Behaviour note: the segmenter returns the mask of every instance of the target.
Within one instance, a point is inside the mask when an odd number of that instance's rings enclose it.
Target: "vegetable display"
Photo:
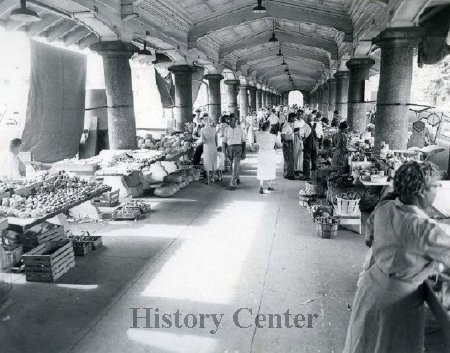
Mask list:
[[[69,208],[73,205],[88,199],[94,195],[110,189],[109,187],[94,181],[83,181],[76,177],[71,177],[65,173],[61,172],[54,180],[44,182],[42,185],[33,190],[31,195],[27,196],[13,195],[9,198],[3,198],[0,208],[0,215],[22,218],[38,218],[43,217],[48,214],[53,213]]]

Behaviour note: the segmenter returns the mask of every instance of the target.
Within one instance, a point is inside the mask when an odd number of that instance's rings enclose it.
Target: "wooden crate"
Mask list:
[[[33,227],[24,233],[23,233],[21,238],[25,253],[32,249],[48,241],[56,241],[65,239],[64,227],[60,225],[55,225],[48,223],[43,223],[45,224],[40,224]]]
[[[134,208],[118,207],[113,213],[113,220],[135,220],[143,218],[144,216],[140,210],[139,208]]]
[[[26,281],[50,282],[54,282],[71,268],[75,266],[75,260],[72,241],[67,240],[63,240],[59,241],[49,241],[35,248],[22,256],[25,267]]]

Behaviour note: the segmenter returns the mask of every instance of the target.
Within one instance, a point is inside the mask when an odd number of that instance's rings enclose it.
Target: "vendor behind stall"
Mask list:
[[[9,150],[4,152],[0,153],[0,180],[17,180],[24,176],[26,168],[24,164],[18,156],[21,150],[22,146],[22,142],[20,138],[16,138],[10,141]]]
[[[443,263],[446,267],[450,267],[450,236],[442,225],[428,217],[424,210],[433,204],[439,186],[436,167],[430,161],[422,162],[411,161],[402,165],[395,174],[394,187],[398,199],[381,202],[372,215],[366,227],[370,228],[369,233],[373,232],[372,257],[371,266],[361,275],[354,301],[347,336],[344,353],[357,352],[373,352],[422,353],[424,349],[424,298],[421,285],[436,269],[437,262]]]
[[[345,168],[347,164],[347,151],[348,153],[347,147],[348,139],[347,135],[348,129],[348,123],[346,121],[339,123],[339,132],[333,135],[332,142],[333,148],[332,165],[338,167]]]

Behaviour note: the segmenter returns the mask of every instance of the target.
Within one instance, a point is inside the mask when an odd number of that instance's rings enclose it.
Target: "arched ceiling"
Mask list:
[[[0,0],[0,25],[9,30],[23,30],[31,36],[43,36],[49,41],[59,41],[69,45],[75,44],[84,49],[96,41],[120,40],[141,45],[144,41],[154,50],[165,53],[175,62],[203,65],[210,72],[233,72],[236,78],[251,80],[268,86],[280,92],[296,88],[305,91],[310,91],[337,69],[345,67],[345,60],[356,55],[368,55],[373,53],[371,40],[388,26],[417,26],[420,14],[429,6],[450,2],[450,0],[262,0],[267,12],[263,14],[254,14],[251,9],[258,4],[256,0],[54,0],[27,0],[28,6],[40,14],[42,21],[30,24],[14,22],[8,18],[10,11],[18,6],[19,0]],[[268,42],[273,30],[279,42]],[[283,59],[287,66],[282,65]]]

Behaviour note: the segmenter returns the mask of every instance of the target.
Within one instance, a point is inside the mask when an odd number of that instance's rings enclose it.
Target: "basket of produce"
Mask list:
[[[378,183],[383,184],[381,183],[386,183],[389,177],[384,175],[376,174],[372,174],[370,177],[370,181],[374,183]],[[382,172],[383,174],[385,173],[383,172]]]
[[[317,197],[317,194],[313,193],[314,192],[303,190],[303,189],[299,191],[299,205],[303,207],[308,207],[311,203],[312,202],[316,201]]]
[[[325,239],[333,239],[337,237],[337,233],[339,225],[339,218],[331,216],[332,215],[326,215],[319,217],[315,217],[314,220],[316,227],[317,235],[322,238]]]
[[[143,217],[143,215],[139,208],[129,207],[120,207],[113,211],[113,220],[135,220],[139,219]]]
[[[103,245],[101,236],[91,236],[89,232],[84,232],[80,235],[76,235],[70,234],[68,235],[68,239],[72,241],[74,250],[75,256],[84,256],[90,252],[99,248]]]
[[[359,212],[359,203],[361,199],[360,195],[355,192],[347,192],[345,193],[341,193],[336,196],[336,210],[339,215],[353,215]]]

